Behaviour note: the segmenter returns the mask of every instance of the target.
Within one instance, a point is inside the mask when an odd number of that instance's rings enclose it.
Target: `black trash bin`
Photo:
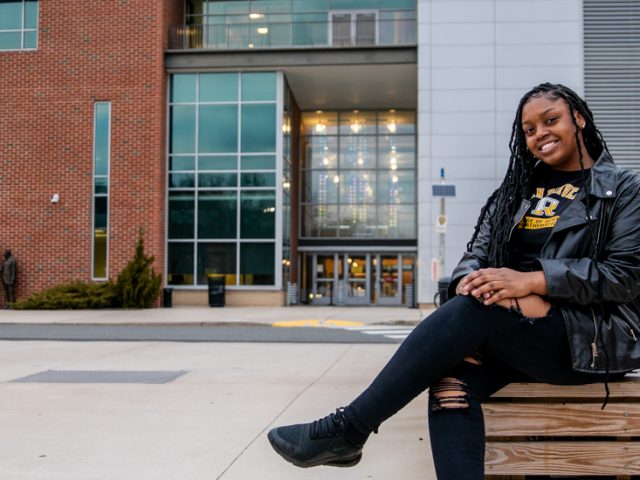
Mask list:
[[[172,306],[172,288],[164,288],[163,291],[163,307],[166,308],[171,308]]]
[[[451,277],[447,276],[441,277],[438,281],[438,306],[441,306],[449,300],[448,293],[448,289],[451,281]]]
[[[208,302],[210,307],[225,307],[225,275],[208,275]]]

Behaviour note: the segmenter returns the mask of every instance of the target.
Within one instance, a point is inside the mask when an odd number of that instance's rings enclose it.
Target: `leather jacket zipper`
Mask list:
[[[634,331],[632,327],[629,327],[630,332],[632,337],[633,337],[634,341],[636,341],[637,343],[638,340]]]
[[[597,344],[598,334],[598,329],[596,317],[592,307],[591,310],[594,327],[594,336],[592,344],[591,342],[592,358],[592,362],[590,366],[592,368],[596,368],[596,360],[599,355],[598,350]]]

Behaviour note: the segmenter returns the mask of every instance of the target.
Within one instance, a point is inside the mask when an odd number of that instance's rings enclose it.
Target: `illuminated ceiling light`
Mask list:
[[[254,44],[253,43],[249,43],[248,46],[248,48],[254,48]]]
[[[336,183],[336,184],[340,182],[340,177],[337,175],[336,174],[333,178],[333,182]]]
[[[290,187],[290,183],[288,182],[283,182],[282,187],[283,185],[283,189],[288,190]]]
[[[356,268],[358,267],[358,263],[357,262],[353,262],[352,265],[355,269]]]
[[[397,127],[395,115],[395,110],[390,108],[389,112],[391,116],[388,123],[387,124],[387,128],[390,133],[395,133],[397,129]]]
[[[390,169],[394,171],[397,170],[397,165],[395,164],[391,164]]]
[[[325,132],[326,130],[326,126],[322,123],[317,123],[315,126],[315,131],[320,134]]]
[[[359,111],[357,110],[352,111],[356,115],[354,120],[350,125],[351,130],[355,133],[359,133],[362,127],[359,121]]]
[[[250,19],[255,20],[259,19],[264,18],[264,14],[258,13],[250,13],[249,16]]]
[[[347,258],[347,261],[350,265],[353,261],[352,258]]]
[[[257,31],[257,33],[261,35],[265,35],[268,34],[269,30],[268,27],[258,27],[256,31]]]

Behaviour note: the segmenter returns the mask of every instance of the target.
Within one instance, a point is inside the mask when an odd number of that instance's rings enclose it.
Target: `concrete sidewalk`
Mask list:
[[[424,394],[386,423],[368,442],[360,465],[347,469],[324,467],[305,470],[289,465],[272,451],[265,434],[274,425],[314,420],[345,404],[361,392],[396,349],[398,345],[165,343],[71,342],[4,342],[0,342],[0,473],[1,480],[323,480],[389,479],[408,480],[435,480],[430,457],[426,423],[426,398]],[[80,370],[90,376],[92,371],[185,371],[185,375],[162,385],[112,383],[12,383],[18,378],[50,370]],[[28,312],[2,312],[2,321],[25,321],[39,317]],[[166,311],[141,311],[127,317],[141,320],[163,318]],[[79,314],[67,318],[100,320],[101,315]],[[49,320],[62,321],[67,317],[57,314],[45,315]],[[185,317],[194,313],[190,309],[171,310]]]
[[[0,323],[33,323],[118,325],[133,324],[139,325],[196,324],[200,325],[233,324],[272,324],[276,322],[291,322],[291,326],[320,326],[331,325],[334,321],[347,322],[356,322],[366,324],[382,324],[401,323],[416,324],[430,313],[433,309],[425,309],[398,307],[351,307],[291,306],[289,307],[227,307],[219,308],[197,307],[185,307],[132,310],[67,310],[39,311],[0,310]]]

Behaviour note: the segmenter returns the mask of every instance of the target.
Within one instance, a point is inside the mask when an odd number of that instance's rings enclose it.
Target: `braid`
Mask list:
[[[509,144],[510,154],[509,166],[501,184],[493,193],[482,208],[471,239],[466,250],[471,251],[486,217],[491,228],[488,244],[488,263],[490,267],[500,267],[505,265],[509,259],[508,243],[513,225],[513,220],[522,200],[528,198],[533,170],[536,160],[532,153],[528,150],[522,126],[522,112],[525,104],[533,98],[544,95],[553,100],[561,98],[567,103],[576,131],[576,141],[579,146],[579,138],[581,134],[586,149],[592,158],[597,159],[604,149],[608,154],[608,149],[600,131],[596,128],[591,111],[584,100],[569,88],[559,84],[544,83],[537,86],[523,96],[519,103],[514,120]],[[575,116],[576,111],[586,119],[585,127],[581,130],[576,123]],[[578,148],[583,180],[586,180],[583,164],[582,151]],[[589,199],[588,182],[584,181],[587,197]]]

